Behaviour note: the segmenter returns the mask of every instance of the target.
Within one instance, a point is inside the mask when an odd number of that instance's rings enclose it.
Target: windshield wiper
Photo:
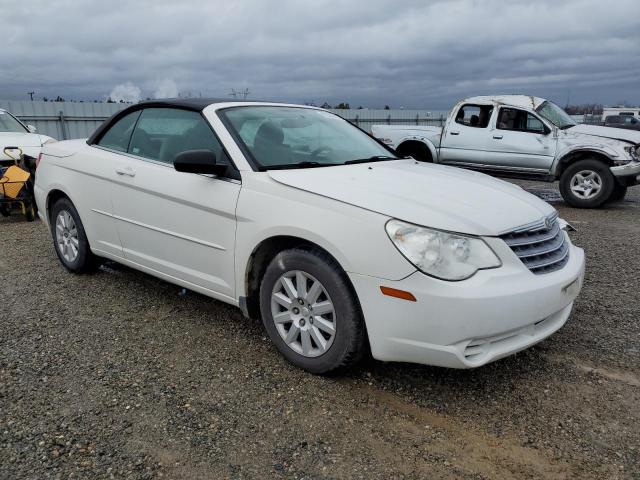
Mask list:
[[[286,169],[307,168],[314,168],[321,167],[343,165],[340,163],[324,163],[313,161],[305,161],[297,163],[283,164],[268,166],[262,166],[258,169],[261,171]]]
[[[343,163],[346,165],[349,164],[354,164],[374,162],[392,160],[396,160],[400,159],[398,157],[384,156],[378,155],[380,156],[374,156],[367,158],[350,160]]]
[[[576,124],[566,124],[568,125],[564,125],[558,128],[560,128],[560,130],[565,130],[574,126],[576,126]]]

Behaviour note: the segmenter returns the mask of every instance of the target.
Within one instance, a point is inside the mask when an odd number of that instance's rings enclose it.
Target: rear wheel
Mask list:
[[[413,157],[415,160],[423,162],[431,162],[433,161],[431,153],[428,147],[424,143],[416,141],[407,141],[398,146],[396,152],[399,156],[404,157]]]
[[[99,259],[91,252],[88,240],[77,210],[68,198],[60,198],[54,204],[51,211],[51,224],[54,246],[59,259],[65,268],[75,273],[85,273],[93,271],[99,266]]]
[[[615,184],[615,180],[607,165],[599,160],[591,159],[577,161],[570,165],[562,174],[560,178],[560,192],[564,200],[572,206],[580,208],[596,208],[600,206],[609,199],[614,189]]]
[[[344,272],[330,256],[318,249],[305,250],[296,248],[279,253],[268,266],[260,286],[260,306],[263,323],[269,337],[287,360],[299,367],[316,374],[325,374],[351,366],[360,360],[365,351],[365,330],[361,312]]]

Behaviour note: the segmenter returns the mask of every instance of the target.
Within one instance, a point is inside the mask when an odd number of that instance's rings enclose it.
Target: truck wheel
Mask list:
[[[267,268],[260,286],[260,307],[262,320],[267,333],[282,355],[291,363],[314,374],[325,374],[350,367],[361,359],[365,351],[365,328],[359,305],[344,273],[334,259],[319,249],[304,249],[296,248],[281,252],[273,259]]]
[[[431,153],[427,146],[424,143],[416,141],[407,141],[398,146],[396,152],[399,156],[404,157],[412,156],[415,160],[423,162],[431,162],[433,161]]]
[[[627,186],[623,185],[620,184],[616,182],[614,186],[613,192],[608,200],[609,202],[613,202],[622,201],[624,198],[627,192]]]
[[[88,273],[94,271],[100,264],[99,258],[91,252],[88,240],[77,210],[68,198],[60,198],[54,204],[51,210],[51,228],[55,251],[64,267],[70,271],[76,273]]]
[[[591,159],[587,159],[578,161],[570,165],[561,175],[559,184],[562,197],[569,205],[579,208],[597,208],[610,198],[615,186],[615,180],[607,165],[599,160]]]

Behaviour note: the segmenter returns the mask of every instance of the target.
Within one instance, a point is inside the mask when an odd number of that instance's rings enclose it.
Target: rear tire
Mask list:
[[[428,147],[424,143],[416,141],[407,141],[397,147],[396,152],[399,156],[404,157],[412,157],[416,160],[422,162],[431,162],[433,161],[431,153]]]
[[[562,174],[559,181],[560,192],[565,202],[574,207],[581,208],[596,208],[600,206],[610,198],[615,186],[615,180],[608,167],[604,162],[594,159],[587,159],[578,161],[568,166]]]
[[[54,204],[51,210],[51,229],[55,250],[61,262],[66,269],[74,273],[87,273],[95,271],[100,264],[100,259],[91,252],[90,246],[82,223],[78,213],[72,202],[67,198],[60,198]]]
[[[260,309],[265,330],[282,355],[291,363],[314,374],[327,374],[350,367],[361,359],[365,351],[366,334],[361,310],[346,276],[334,259],[320,249],[306,249],[296,248],[280,252],[269,264],[261,282],[260,291]]]

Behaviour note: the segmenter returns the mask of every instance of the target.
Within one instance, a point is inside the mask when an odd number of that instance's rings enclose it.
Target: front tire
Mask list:
[[[570,165],[562,174],[560,178],[560,192],[565,202],[574,207],[581,208],[596,208],[600,206],[610,198],[615,186],[615,180],[607,165],[601,161],[593,159],[587,159],[578,161]]]
[[[614,186],[613,192],[608,200],[609,202],[613,202],[622,201],[626,195],[627,191],[627,186],[623,185],[620,184],[616,182]]]
[[[291,363],[314,374],[326,374],[350,367],[361,359],[365,351],[366,334],[361,311],[346,275],[334,259],[321,250],[312,248],[308,249],[295,248],[281,252],[273,259],[267,268],[260,286],[260,310],[265,330],[282,355]]]
[[[88,273],[94,271],[99,265],[99,259],[91,252],[88,240],[82,223],[78,213],[72,202],[67,198],[60,198],[54,204],[51,210],[51,228],[55,251],[64,267],[68,270],[75,273]]]

